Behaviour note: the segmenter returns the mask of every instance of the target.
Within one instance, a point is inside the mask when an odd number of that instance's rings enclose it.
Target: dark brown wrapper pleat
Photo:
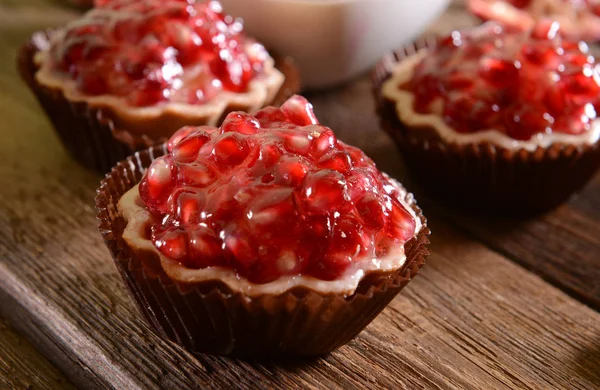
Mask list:
[[[435,47],[437,39],[431,38],[413,43],[395,52],[389,53],[377,64],[372,74],[373,90],[381,126],[394,140],[410,172],[412,179],[427,192],[458,207],[490,213],[531,213],[547,211],[566,201],[589,181],[600,165],[600,146],[598,142],[592,145],[574,145],[558,143],[546,148],[538,148],[533,151],[508,149],[488,143],[468,144],[463,145],[448,143],[432,135],[437,133],[432,127],[410,127],[399,120],[394,103],[382,96],[382,86],[398,63],[422,49],[430,49]]]
[[[35,77],[38,67],[34,60],[36,53],[46,46],[52,31],[34,33],[30,40],[20,48],[17,59],[17,65],[20,75],[35,95],[41,106],[47,115],[65,147],[77,161],[87,168],[103,173],[107,172],[118,162],[124,159],[135,151],[145,149],[151,146],[164,142],[168,136],[157,139],[152,138],[145,134],[129,132],[127,128],[116,128],[111,111],[105,108],[94,108],[83,102],[74,102],[67,100],[61,90],[52,89],[40,84]],[[300,80],[299,73],[291,59],[275,56],[276,66],[285,76],[284,82],[271,104],[278,105],[300,90]],[[166,117],[157,120],[161,127],[175,122]],[[226,109],[221,119],[229,112],[239,110],[244,108],[231,106]],[[203,123],[184,123],[192,125],[200,125]],[[178,129],[169,129],[171,133]],[[117,132],[120,137],[114,137]],[[128,142],[121,141],[128,138]],[[184,122],[179,118],[178,122]]]
[[[96,203],[100,231],[130,292],[142,313],[158,334],[181,345],[190,351],[241,357],[308,356],[325,354],[349,342],[370,323],[418,272],[429,253],[427,249],[429,230],[426,225],[426,220],[410,194],[405,198],[424,224],[419,233],[405,245],[407,260],[401,269],[391,273],[370,274],[361,281],[356,292],[350,296],[321,294],[305,288],[298,288],[279,295],[265,295],[255,298],[231,291],[222,283],[213,281],[191,284],[183,284],[170,279],[162,269],[155,256],[134,253],[122,238],[125,222],[117,210],[117,204],[122,195],[139,181],[152,160],[166,152],[163,145],[139,152],[119,163],[106,176],[97,192]]]
[[[76,7],[84,10],[87,9],[91,8],[95,5],[93,0],[67,0],[67,2]]]

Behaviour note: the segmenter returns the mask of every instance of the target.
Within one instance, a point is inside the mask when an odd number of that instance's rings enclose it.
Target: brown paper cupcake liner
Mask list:
[[[62,142],[75,159],[87,168],[106,173],[119,161],[124,159],[135,151],[164,142],[168,137],[130,131],[126,126],[119,124],[109,108],[94,108],[83,102],[75,102],[68,100],[60,90],[49,88],[39,83],[35,76],[39,68],[34,60],[36,53],[48,45],[48,40],[52,30],[35,33],[27,43],[20,48],[17,60],[18,69],[22,78],[34,93],[43,109],[51,121]],[[301,89],[299,73],[290,58],[275,56],[276,68],[286,76],[283,84],[270,104],[279,105]],[[210,118],[198,118],[194,121],[167,113],[155,119],[157,127],[163,135],[164,129],[172,128],[171,134],[184,125],[204,126]],[[220,123],[229,112],[241,110],[246,111],[248,107],[232,104],[226,108],[218,121]]]
[[[431,38],[410,44],[395,52],[389,53],[378,63],[372,74],[373,90],[381,126],[394,140],[410,172],[412,179],[427,192],[460,208],[496,213],[525,213],[546,211],[564,202],[586,184],[600,166],[600,146],[598,142],[592,145],[575,145],[556,143],[547,148],[538,147],[535,151],[511,150],[485,142],[474,144],[459,144],[444,142],[432,126],[412,127],[400,121],[393,102],[382,96],[382,85],[390,76],[396,64],[422,49],[435,48],[436,39]]]
[[[398,271],[387,273],[371,274],[361,281],[355,293],[349,296],[323,294],[304,288],[297,288],[278,295],[267,294],[254,298],[232,291],[223,284],[215,281],[187,284],[174,281],[167,276],[155,254],[134,252],[121,237],[126,224],[117,209],[117,204],[122,195],[140,181],[145,171],[153,159],[165,153],[164,145],[139,152],[116,165],[101,183],[96,199],[98,213],[99,229],[129,290],[142,313],[158,334],[181,345],[190,351],[242,357],[305,356],[325,354],[350,341],[369,324],[416,274],[423,264],[428,252],[427,248],[429,231],[421,211],[410,194],[405,198],[423,224],[419,233],[405,245],[407,261]]]
[[[94,0],[67,0],[67,3],[80,9],[88,9],[93,7],[94,5]]]

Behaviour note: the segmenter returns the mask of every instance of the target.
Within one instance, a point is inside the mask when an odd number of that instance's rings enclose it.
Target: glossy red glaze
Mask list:
[[[491,22],[476,28],[462,32],[455,32],[440,41],[439,45],[416,66],[412,80],[407,87],[415,94],[415,111],[422,113],[433,113],[441,115],[450,126],[460,133],[470,133],[492,129],[498,130],[517,140],[528,140],[536,134],[562,133],[579,134],[589,130],[600,105],[600,77],[595,59],[590,55],[586,44],[562,39],[557,32],[557,24],[538,24],[530,33],[505,27]]]
[[[579,39],[587,41],[600,41],[600,3],[596,0],[468,0],[468,7],[473,13],[483,20],[495,20],[516,27],[520,27],[541,21],[558,21],[563,24],[562,35],[573,39]]]
[[[415,220],[401,203],[397,189],[360,150],[338,141],[330,129],[317,123],[310,104],[302,97],[294,96],[279,108],[268,107],[253,116],[238,112],[231,113],[220,128],[206,127],[185,127],[172,136],[168,146],[169,154],[155,160],[140,183],[139,191],[143,201],[156,220],[151,230],[154,243],[163,254],[191,268],[214,266],[230,267],[254,283],[266,283],[285,275],[307,275],[326,280],[338,279],[352,263],[360,259],[384,256],[394,246],[402,244],[414,236]]]
[[[264,47],[245,36],[241,21],[224,14],[218,1],[174,0],[97,0],[95,9],[91,10],[82,18],[66,26],[62,37],[54,42],[51,48],[51,61],[55,70],[67,73],[77,82],[78,89],[84,94],[93,95],[107,94],[125,98],[131,106],[150,106],[161,102],[172,101],[191,104],[206,102],[221,90],[240,92],[246,91],[250,81],[261,72],[268,55]]]
[[[508,2],[518,8],[525,8],[529,6],[531,4],[532,0],[509,0]],[[558,0],[560,1],[562,0]]]

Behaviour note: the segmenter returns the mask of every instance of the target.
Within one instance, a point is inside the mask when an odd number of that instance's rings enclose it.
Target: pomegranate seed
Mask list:
[[[596,97],[600,92],[600,88],[597,81],[597,78],[592,77],[590,70],[590,75],[586,75],[583,73],[577,73],[573,75],[566,76],[566,80],[564,84],[564,92],[568,95],[573,95],[582,96],[587,99],[582,103],[586,104],[592,98]]]
[[[532,23],[542,24],[538,39],[547,39],[546,32],[549,26],[560,21],[564,28],[557,34],[550,34],[553,40],[564,37],[589,41],[598,41],[599,33],[598,29],[600,12],[600,6],[597,0],[474,0],[470,0],[469,5],[470,10],[482,20],[498,20],[511,29],[522,30],[529,27]]]
[[[403,207],[392,202],[396,196],[395,187],[359,149],[348,146],[337,140],[330,129],[314,123],[296,123],[300,120],[271,107],[258,112],[256,117],[243,113],[230,114],[219,129],[212,127],[186,127],[175,133],[168,143],[170,153],[155,160],[140,183],[139,191],[143,202],[154,215],[151,231],[154,244],[164,255],[189,268],[228,267],[254,283],[267,283],[285,275],[309,275],[316,278],[332,280],[341,276],[354,261],[374,258],[378,238],[382,233],[389,237],[389,245],[398,244],[415,232],[409,232],[410,224],[404,220],[408,214],[392,213],[393,207]],[[292,107],[302,101],[296,97],[287,106]]]
[[[273,123],[285,122],[288,120],[287,116],[281,109],[274,107],[266,107],[258,112],[255,116],[261,125],[262,126],[266,126]]]
[[[301,157],[283,157],[277,167],[275,179],[277,183],[296,187],[302,183],[309,169],[306,161]]]
[[[157,213],[162,211],[163,205],[166,201],[169,194],[176,185],[174,178],[175,174],[175,166],[165,157],[160,157],[153,161],[146,174],[140,183],[140,195],[153,213]]]
[[[130,93],[127,97],[127,102],[131,105],[137,107],[141,107],[146,106],[153,105],[166,100],[165,98],[164,91],[160,87],[156,89],[154,88],[141,88]]]
[[[448,91],[457,90],[463,90],[468,89],[474,86],[475,82],[473,79],[463,74],[458,72],[454,72],[453,74],[448,77],[444,84],[444,89]]]
[[[532,0],[509,0],[510,3],[516,7],[522,9],[527,7],[531,4]]]
[[[78,87],[84,90],[91,95],[101,95],[107,93],[107,85],[105,80],[100,74],[94,73],[89,73],[80,73],[78,79]]]
[[[342,274],[340,271],[348,268],[352,262],[352,257],[346,254],[334,252],[326,255],[322,260],[313,265],[310,269],[310,273],[319,279],[328,280],[335,280]]]
[[[566,103],[564,97],[562,90],[558,88],[549,88],[546,92],[543,101],[548,109],[549,113],[553,115],[559,115],[562,113]]]
[[[217,179],[218,174],[215,168],[208,162],[204,164],[203,163],[183,164],[179,165],[179,170],[178,179],[181,184],[194,186],[195,187],[206,187],[214,183]]]
[[[477,103],[474,99],[466,96],[462,96],[455,100],[449,100],[445,106],[444,117],[456,127],[456,131],[461,132],[469,132],[471,129],[469,125],[469,120],[474,109]]]
[[[173,207],[172,208],[172,213],[176,218],[179,221],[184,224],[198,223],[200,219],[200,215],[205,203],[205,194],[196,190],[187,188],[183,188],[178,190],[171,195]]]
[[[188,239],[185,231],[182,229],[174,227],[162,233],[159,238],[154,239],[154,244],[161,253],[167,257],[176,260],[180,260],[186,257],[188,249],[187,244]]]
[[[291,122],[297,125],[303,126],[313,124],[318,124],[318,121],[313,111],[313,106],[304,98],[300,96],[296,95],[289,99],[281,106],[281,110],[286,114]]]
[[[514,61],[498,59],[496,58],[485,58],[481,60],[480,76],[494,86],[501,87],[509,83],[516,83],[518,79],[519,73],[518,69]]]
[[[395,237],[403,241],[406,241],[410,239],[415,229],[415,220],[401,204],[396,199],[392,198],[392,207],[390,215],[389,224],[390,234]]]
[[[557,120],[554,127],[555,131],[559,130],[568,134],[580,134],[590,130],[592,122],[597,118],[596,110],[593,104],[587,104],[583,107],[571,108],[573,107],[568,108],[567,115]]]
[[[374,229],[379,230],[384,228],[386,220],[386,212],[384,203],[374,195],[368,194],[355,204],[359,214],[364,222],[364,224]]]
[[[352,167],[352,159],[349,153],[345,151],[339,151],[329,155],[324,156],[319,162],[321,168],[325,169],[329,169],[337,171],[341,173],[345,173],[349,171]]]
[[[249,237],[242,231],[230,231],[225,234],[224,247],[223,255],[235,260],[242,270],[250,267],[255,264],[258,258],[257,253]]]
[[[237,134],[232,134],[228,133],[221,137],[215,144],[212,152],[215,157],[218,164],[229,165],[236,165],[242,162],[249,154],[249,148],[245,140]]]
[[[352,161],[353,164],[357,167],[367,166],[374,165],[374,162],[362,152],[362,150],[352,146],[347,146],[346,151],[350,154]]]
[[[209,139],[206,135],[202,134],[195,134],[185,138],[181,141],[172,149],[172,153],[179,162],[190,162],[195,160],[200,149]]]
[[[554,63],[558,56],[555,47],[546,45],[538,44],[528,44],[523,46],[522,50],[522,54],[524,58],[529,64],[542,67],[545,67]]]
[[[259,128],[260,128],[260,124],[258,120],[246,113],[238,112],[233,112],[228,115],[225,119],[221,127],[222,132],[236,132],[247,135],[256,134]]]
[[[217,237],[213,231],[200,225],[197,225],[189,229],[189,245],[188,245],[190,254],[188,263],[186,263],[187,267],[198,269],[213,266],[222,265],[222,257],[221,240]]]
[[[320,157],[336,146],[337,140],[333,132],[329,129],[325,127],[325,131],[320,132],[316,140],[312,143],[310,152],[313,157],[318,158]]]
[[[63,38],[53,42],[50,51],[53,65],[56,71],[70,74],[76,80],[79,92],[92,95],[108,94],[124,98],[126,103],[136,106],[151,106],[164,101],[193,104],[210,99],[220,91],[245,92],[251,80],[264,71],[264,65],[269,57],[264,47],[247,38],[239,22],[223,14],[222,9],[211,2],[172,0],[118,1],[100,1],[96,2],[98,7],[85,15],[80,22],[66,26]],[[143,86],[144,82],[154,82],[161,77],[161,83],[155,87]],[[198,81],[198,68],[202,68],[202,82]]]
[[[279,160],[282,154],[282,152],[278,146],[274,144],[266,144],[261,147],[259,154],[259,161],[261,161],[264,167],[267,168],[271,167],[276,164]]]
[[[285,148],[290,152],[302,155],[306,155],[311,147],[311,141],[309,137],[309,134],[301,131],[290,133],[286,134],[286,140],[284,144]]]
[[[369,169],[355,169],[347,175],[346,179],[347,179],[348,194],[351,201],[356,202],[365,195],[368,190],[372,190],[378,192],[379,190],[371,173]]]
[[[293,217],[296,215],[292,215],[294,208],[293,191],[289,188],[273,189],[267,194],[261,196],[248,202],[249,206],[246,215],[249,227],[255,231],[269,234],[269,231],[273,226],[278,225],[285,229],[286,224],[288,217]]]
[[[302,193],[305,199],[305,206],[308,211],[317,214],[330,212],[334,207],[338,206],[345,201],[350,200],[347,191],[345,177],[336,171],[326,170],[308,174],[304,183]]]
[[[186,126],[181,128],[172,135],[167,144],[167,148],[169,152],[173,151],[174,146],[176,145],[183,139],[189,135],[193,133],[198,131],[197,127],[190,126]]]
[[[529,31],[520,28],[492,22],[459,33],[454,32],[440,41],[445,42],[437,47],[415,66],[412,81],[398,88],[409,89],[415,97],[414,108],[417,112],[441,115],[444,121],[459,133],[470,133],[493,129],[518,140],[529,140],[533,135],[554,132],[564,132],[579,131],[588,127],[588,116],[580,115],[586,104],[594,103],[600,93],[600,77],[597,72],[595,59],[588,54],[589,48],[584,42],[577,42],[561,36],[557,23],[551,20],[538,23]],[[460,44],[454,45],[453,40],[460,40]]]
[[[558,22],[549,20],[547,22],[546,20],[538,23],[533,29],[531,33],[531,37],[537,39],[550,40],[554,39],[559,31],[560,25]]]
[[[541,111],[525,107],[525,108],[520,109],[513,113],[509,113],[509,117],[507,121],[507,134],[515,139],[524,140],[529,140],[537,131],[537,129],[544,128],[542,129],[551,128],[552,124],[552,120],[550,116],[545,116],[543,112]]]
[[[335,252],[345,254],[352,258],[356,257],[362,252],[364,252],[365,248],[371,245],[368,239],[363,234],[361,224],[359,220],[353,217],[347,216],[343,216],[337,220],[333,227],[333,232],[330,245],[335,248]]]
[[[306,221],[307,225],[313,227],[307,235],[313,240],[317,240],[321,239],[324,240],[328,240],[331,234],[332,228],[332,218],[327,215],[312,215],[306,217]]]

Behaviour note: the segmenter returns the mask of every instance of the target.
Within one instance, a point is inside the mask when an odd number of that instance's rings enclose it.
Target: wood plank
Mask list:
[[[28,342],[11,328],[2,317],[0,320],[0,388],[7,389],[37,389],[58,390],[62,389],[66,390],[74,388],[61,372],[50,363]]]
[[[582,305],[505,258],[493,252],[429,213],[434,233],[431,256],[424,270],[373,324],[352,343],[323,358],[301,361],[273,362],[246,362],[203,355],[195,357],[153,335],[136,311],[97,232],[92,201],[99,177],[82,169],[66,154],[28,91],[17,80],[12,64],[0,63],[0,115],[2,119],[0,152],[5,162],[0,168],[0,313],[8,317],[81,387],[127,389],[181,389],[207,387],[274,388],[557,388],[591,389],[600,387],[600,314]],[[366,77],[353,84],[331,92],[310,95],[323,122],[332,126],[343,140],[364,148],[382,168],[401,180],[404,176],[400,160],[388,137],[377,128]],[[41,27],[43,19],[29,16],[3,29],[0,48],[9,59],[33,30]],[[63,16],[47,16],[55,22]]]
[[[491,248],[538,274],[570,295],[596,310],[600,310],[600,218],[599,214],[600,206],[600,176],[597,176],[579,196],[555,210],[535,218],[513,217],[492,217],[476,215],[468,215],[462,212],[441,207],[437,204],[429,203],[431,209],[446,216],[454,226],[470,233]]]
[[[78,222],[71,215],[84,207],[80,199],[68,196],[65,202],[30,207],[26,218],[17,210],[19,246],[2,238],[0,246],[10,250],[6,266],[0,267],[0,275],[5,282],[0,308],[6,316],[19,312],[32,322],[47,327],[43,336],[35,335],[43,348],[58,345],[67,358],[77,362],[69,370],[77,384],[90,386],[90,380],[99,387],[111,385],[115,388],[192,388],[197,385],[231,386],[238,384],[248,387],[255,383],[282,388],[293,386],[339,388],[359,387],[366,380],[380,388],[446,387],[455,388],[532,388],[549,386],[591,389],[600,385],[598,354],[600,350],[600,314],[586,308],[513,264],[439,222],[434,222],[433,254],[424,271],[356,341],[325,358],[300,363],[276,364],[247,363],[202,355],[197,360],[178,348],[157,339],[142,322],[123,289],[109,257],[89,227],[93,222],[93,212],[80,212]],[[32,229],[48,217],[57,220],[45,231]],[[2,237],[10,237],[7,225],[1,225]],[[54,238],[40,243],[40,237],[51,232]],[[20,205],[8,198],[11,207]]]

